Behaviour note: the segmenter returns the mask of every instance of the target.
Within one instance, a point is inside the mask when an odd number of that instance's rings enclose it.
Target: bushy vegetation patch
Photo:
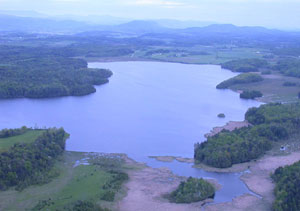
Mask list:
[[[244,91],[240,94],[240,98],[247,99],[253,99],[258,98],[263,96],[263,94],[259,91],[254,90],[250,91],[246,91],[248,90]]]
[[[297,83],[291,82],[285,82],[284,81],[283,86],[290,87],[292,87],[297,86]]]
[[[213,198],[215,194],[215,189],[212,184],[208,183],[208,182],[201,178],[200,179],[196,178],[189,177],[186,181],[180,183],[179,187],[168,196],[171,202],[180,203],[189,203],[201,201],[209,198]]]
[[[0,138],[6,138],[19,135],[23,134],[29,130],[28,128],[24,126],[25,127],[13,129],[2,129],[0,132]]]

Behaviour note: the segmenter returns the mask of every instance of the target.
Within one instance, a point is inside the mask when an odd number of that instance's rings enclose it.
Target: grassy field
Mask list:
[[[39,136],[45,131],[42,130],[30,130],[21,135],[9,137],[7,138],[0,138],[0,152],[6,151],[7,150],[15,144],[20,143],[29,143],[34,142],[37,138]]]
[[[102,155],[94,153],[64,152],[65,153],[61,161],[57,163],[56,168],[60,173],[60,175],[47,184],[39,186],[32,186],[20,192],[13,190],[4,191],[0,192],[0,210],[30,210],[34,208],[38,208],[44,210],[63,210],[79,200],[86,200],[99,205],[114,210],[114,201],[118,200],[126,192],[122,189],[118,190],[115,188],[116,178],[116,174],[111,170],[123,170],[123,167],[126,168],[123,160],[118,155],[112,156]],[[100,200],[111,191],[118,193],[113,201]],[[97,165],[99,164],[108,164],[106,165]]]
[[[160,47],[158,46],[150,51],[161,49],[159,50],[169,50],[169,53],[161,53],[153,54],[150,56],[145,56],[146,53],[149,52],[149,49],[143,51],[139,51],[134,54],[134,57],[138,58],[142,58],[156,60],[161,61],[174,62],[194,64],[218,64],[236,59],[253,58],[261,58],[263,55],[269,53],[257,48],[243,48],[220,46],[197,46],[189,48],[184,47],[178,48],[172,48]],[[181,50],[183,53],[177,52]],[[201,52],[204,53],[206,54],[201,54]],[[196,53],[199,52],[199,54]]]
[[[267,103],[270,102],[294,102],[298,100],[298,94],[300,91],[300,78],[290,77],[285,76],[278,74],[273,74],[271,75],[262,75],[264,79],[263,81],[254,83],[235,85],[230,87],[230,89],[237,91],[238,90],[256,90],[262,92],[264,96],[260,100]],[[296,86],[283,86],[284,82],[289,82],[296,83]]]

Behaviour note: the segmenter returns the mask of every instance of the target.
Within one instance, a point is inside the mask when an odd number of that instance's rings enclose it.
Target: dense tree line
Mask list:
[[[294,77],[300,78],[300,59],[291,58],[289,59],[285,59],[278,61],[276,65],[273,68],[273,69],[278,71],[284,75]]]
[[[287,82],[289,81],[285,82],[284,81],[283,86],[289,87],[293,87],[297,86],[297,83],[291,82]]]
[[[294,210],[300,210],[300,161],[290,166],[282,167],[280,167],[274,171],[274,175],[273,173],[272,178],[276,184],[275,190],[274,191],[276,198],[275,202],[273,204],[273,210],[277,211]]]
[[[93,85],[100,85],[108,82],[108,78],[112,75],[111,71],[102,69],[93,69],[87,68],[87,62],[81,59],[63,57],[44,50],[39,48],[9,47],[2,46],[0,49],[0,61],[1,59],[0,74],[1,79],[0,86],[0,98],[17,98],[21,97],[36,98],[67,96],[79,96],[88,94],[96,91]]]
[[[29,130],[30,130],[30,129],[24,126],[23,127],[14,129],[2,129],[0,132],[0,138],[6,138],[19,135],[23,134]]]
[[[258,98],[263,96],[263,95],[260,91],[252,90],[251,91],[245,90],[247,91],[243,91],[240,95],[240,98],[247,99],[253,99]]]
[[[300,106],[299,102],[294,104],[271,104],[263,105],[258,108],[252,108],[248,110],[245,116],[246,120],[253,125],[252,126],[241,128],[230,132],[225,130],[214,136],[210,137],[204,142],[195,144],[195,150],[194,157],[196,161],[212,166],[222,168],[230,167],[234,164],[246,162],[259,157],[272,148],[272,143],[287,139],[290,135],[298,132],[300,125]]]
[[[243,84],[257,82],[262,81],[263,79],[259,74],[251,73],[244,73],[239,75],[224,81],[217,85],[217,89],[226,89],[230,87],[231,86],[238,84]]]
[[[214,198],[215,193],[215,189],[212,184],[208,183],[208,182],[201,178],[200,179],[196,178],[189,177],[186,181],[181,182],[177,189],[175,190],[168,196],[171,202],[180,203],[189,203],[196,202],[204,200],[208,198]]]
[[[21,190],[26,187],[30,185],[43,183],[49,181],[50,177],[53,176],[51,171],[54,165],[57,158],[64,152],[65,146],[65,141],[68,135],[63,129],[57,129],[53,128],[47,130],[32,143],[28,144],[16,144],[11,148],[7,151],[0,154],[0,190],[4,190],[10,187],[14,187],[15,186],[17,190]]]
[[[234,72],[258,72],[260,68],[266,67],[268,66],[268,62],[266,60],[260,59],[238,59],[240,60],[235,60],[223,63],[221,64],[221,68],[230,70]]]

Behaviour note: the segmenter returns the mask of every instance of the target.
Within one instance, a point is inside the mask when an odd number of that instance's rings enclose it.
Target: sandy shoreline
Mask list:
[[[206,139],[207,138],[215,135],[219,133],[223,130],[227,130],[232,131],[236,129],[243,128],[241,127],[246,127],[250,126],[250,122],[249,124],[246,120],[244,121],[230,121],[224,126],[218,127],[214,127],[210,132],[210,133],[205,134]]]
[[[178,162],[189,163],[194,163],[194,159],[192,158],[187,158],[172,156],[149,156],[149,158],[156,159],[157,161],[166,162],[174,162],[172,161],[177,160]]]
[[[294,152],[288,155],[278,156],[266,155],[260,159],[255,162],[255,161],[245,164],[249,166],[250,173],[244,173],[241,177],[241,179],[251,191],[262,197],[246,194],[236,198],[231,202],[223,203],[219,204],[209,205],[204,209],[209,210],[244,210],[257,210],[259,211],[270,210],[273,202],[275,198],[273,192],[275,185],[272,181],[270,174],[274,172],[277,168],[292,164],[300,160],[300,152]]]
[[[146,211],[164,211],[168,210],[177,211],[183,211],[188,210],[192,211],[201,210],[206,203],[214,201],[211,199],[199,202],[190,204],[181,204],[171,203],[163,197],[164,194],[169,193],[177,188],[181,181],[185,181],[186,177],[181,177],[173,174],[169,169],[165,168],[160,168],[156,169],[149,167],[144,164],[138,163],[128,158],[125,160],[130,167],[131,164],[134,168],[139,167],[136,169],[128,171],[129,176],[129,180],[126,184],[127,194],[122,200],[117,203],[118,210],[125,211],[137,211],[141,210]],[[214,185],[217,190],[221,188],[221,185],[214,180],[206,180]]]

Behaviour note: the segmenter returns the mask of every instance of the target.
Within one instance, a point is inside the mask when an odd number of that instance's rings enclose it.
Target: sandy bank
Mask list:
[[[219,133],[223,130],[225,129],[226,130],[232,131],[239,128],[246,127],[250,125],[251,124],[246,121],[232,121],[228,122],[225,126],[219,127],[214,127],[210,132],[210,133],[205,134],[205,136],[206,138],[212,136],[213,136]]]
[[[156,161],[167,162],[174,162],[172,161],[176,160],[180,162],[189,163],[194,163],[194,159],[192,158],[187,158],[172,156],[149,156],[149,158],[152,158],[158,160]]]
[[[246,173],[241,176],[241,180],[244,181],[248,188],[252,191],[261,197],[255,197],[257,196],[247,194],[236,198],[231,202],[223,203],[219,204],[209,205],[204,209],[207,210],[253,210],[262,211],[267,210],[271,210],[271,207],[274,200],[273,192],[275,185],[269,175],[274,172],[277,168],[283,166],[290,165],[300,160],[300,152],[294,152],[290,154],[283,156],[275,156],[267,155],[260,159],[255,162],[245,164],[245,166],[249,166],[250,173]]]
[[[126,185],[127,190],[127,196],[121,200],[118,204],[119,210],[124,211],[141,211],[139,210],[148,211],[164,211],[168,210],[177,211],[183,211],[187,210],[191,211],[195,210],[201,210],[204,204],[213,200],[208,200],[200,202],[189,204],[179,204],[171,203],[163,197],[164,194],[169,193],[177,188],[181,181],[185,180],[186,178],[174,175],[171,171],[165,168],[154,169],[141,164],[136,164],[141,168],[137,169],[128,171],[130,179]],[[219,190],[220,186],[217,182],[213,180],[208,180]],[[132,160],[128,160],[130,165],[131,164],[135,165]]]

